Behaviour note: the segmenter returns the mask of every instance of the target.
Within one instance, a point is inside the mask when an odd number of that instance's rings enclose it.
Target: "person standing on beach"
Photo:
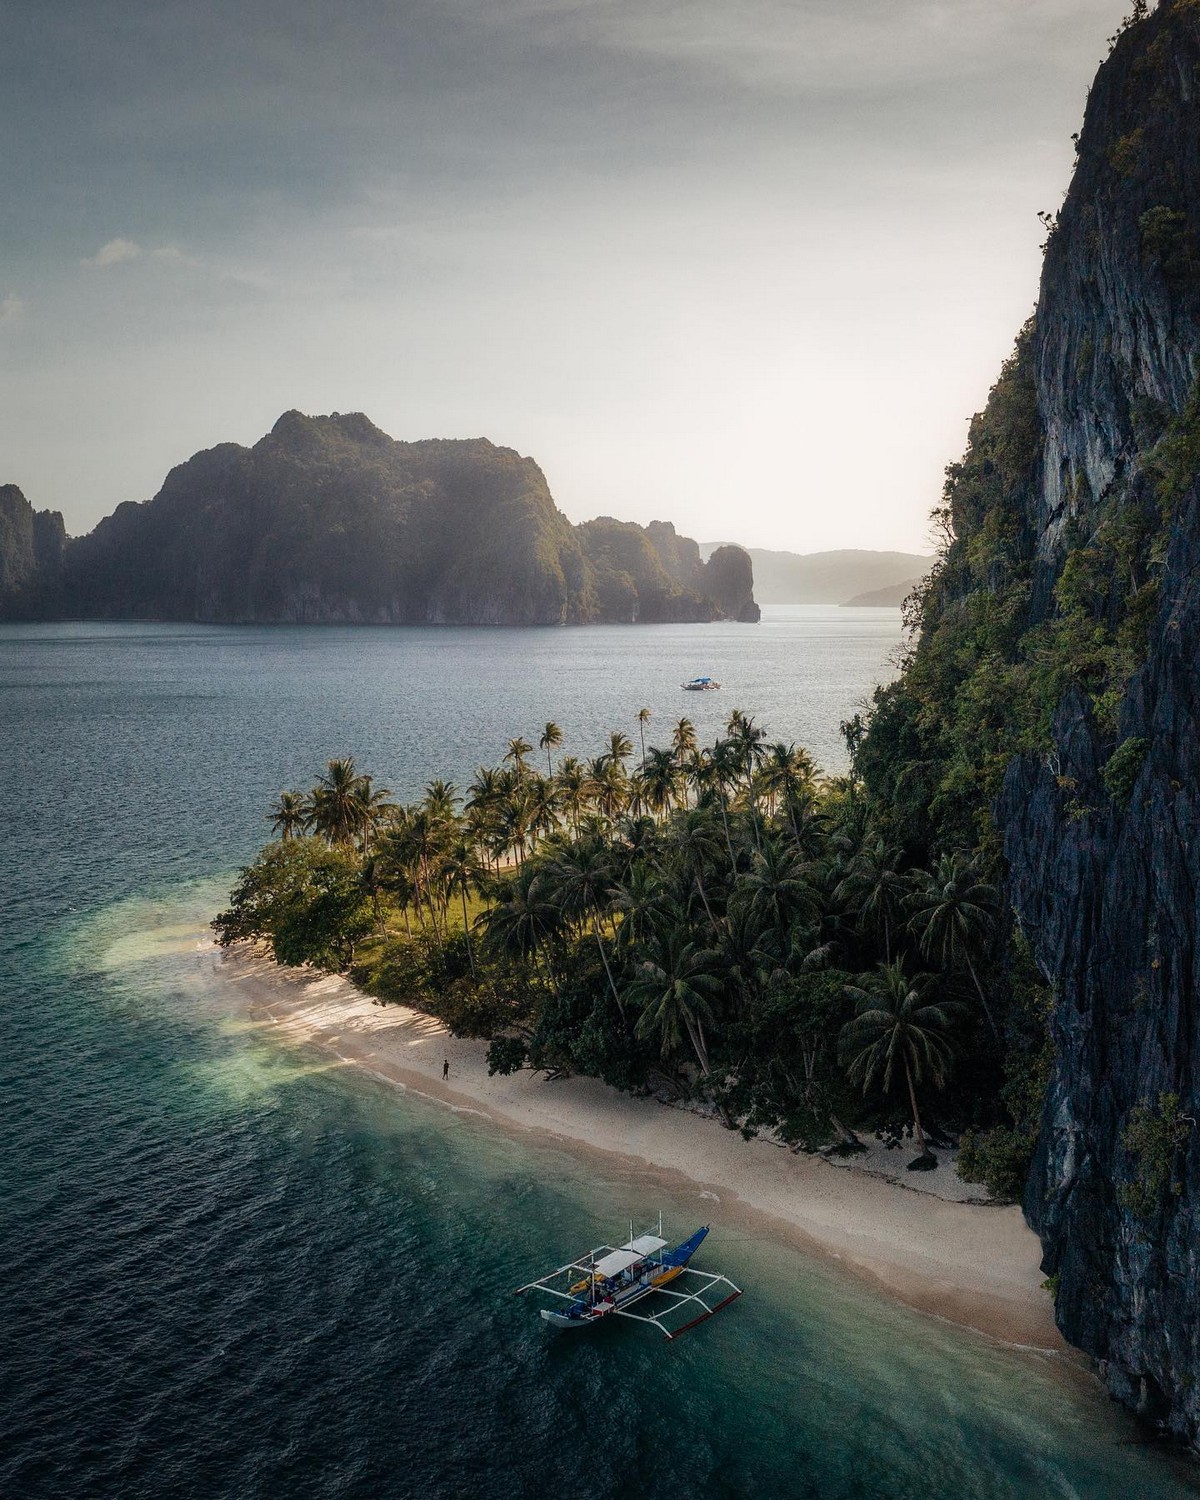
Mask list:
[[[443,1063],[443,1080],[448,1079],[449,1065],[449,1061],[447,1057]]]

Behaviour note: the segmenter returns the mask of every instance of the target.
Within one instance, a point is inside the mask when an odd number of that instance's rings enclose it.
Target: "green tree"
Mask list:
[[[657,1036],[664,1059],[677,1051],[685,1031],[703,1075],[710,1074],[711,1068],[704,1027],[713,1020],[713,999],[721,990],[717,954],[690,941],[685,926],[679,926],[657,944],[652,956],[642,963],[628,992],[630,1001],[641,1011],[635,1029],[640,1037]]]
[[[647,751],[645,739],[645,727],[652,717],[651,711],[647,706],[639,709],[636,717],[639,729],[641,748],[642,771],[645,772]]]
[[[327,769],[314,788],[311,797],[311,825],[332,844],[352,843],[358,834],[361,822],[361,780],[352,757],[330,759]]]
[[[295,791],[283,791],[279,795],[269,814],[269,818],[273,829],[281,840],[285,841],[302,834],[308,825],[310,816],[309,802],[302,792]]]
[[[906,976],[900,961],[880,964],[874,972],[859,976],[857,984],[846,986],[846,993],[855,1005],[855,1015],[842,1027],[839,1037],[839,1058],[851,1082],[862,1085],[864,1095],[878,1079],[884,1092],[890,1091],[897,1068],[903,1072],[921,1157],[929,1156],[918,1107],[916,1087],[927,1080],[935,1087],[943,1088],[954,1056],[949,1034],[953,1023],[954,1007],[928,1001],[929,975]]]
[[[999,1031],[971,956],[986,946],[992,935],[996,897],[995,888],[979,879],[975,863],[960,851],[939,856],[933,871],[917,871],[912,875],[914,890],[907,903],[910,911],[909,927],[917,937],[922,954],[948,970],[961,961],[967,968],[992,1031],[998,1039]]]
[[[483,873],[474,849],[466,839],[459,838],[439,858],[439,868],[449,896],[459,895],[461,899],[463,927],[472,977],[476,979],[477,975],[467,904],[468,896],[479,889]]]
[[[888,846],[883,839],[877,838],[864,846],[851,858],[845,875],[834,890],[834,899],[845,904],[865,930],[873,929],[882,936],[886,964],[892,963],[893,936],[901,909],[909,889],[909,883],[896,869],[901,851]]]
[[[608,849],[600,839],[587,839],[569,846],[552,863],[547,872],[557,894],[560,906],[566,916],[581,926],[589,926],[595,940],[611,992],[623,1017],[624,1005],[613,976],[602,933],[602,923],[607,914],[611,900],[612,872]]]
[[[551,756],[551,752],[561,746],[564,738],[562,730],[558,724],[548,720],[539,739],[539,748],[546,752],[547,764],[547,776],[552,778],[554,773]]]

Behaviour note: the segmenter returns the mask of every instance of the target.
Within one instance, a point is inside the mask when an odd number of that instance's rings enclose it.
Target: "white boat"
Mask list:
[[[670,1340],[707,1319],[741,1295],[741,1290],[723,1275],[693,1270],[688,1264],[710,1231],[706,1225],[671,1250],[662,1236],[660,1216],[659,1232],[633,1236],[621,1247],[601,1246],[516,1290],[517,1294],[533,1291],[556,1298],[560,1305],[540,1309],[541,1318],[556,1328],[578,1331],[612,1315],[652,1324]],[[629,1308],[653,1296],[666,1300],[660,1310],[632,1312]],[[681,1314],[691,1314],[681,1326],[676,1323]],[[696,1289],[682,1291],[680,1283]]]
[[[680,685],[685,691],[705,691],[720,690],[721,683],[709,676],[700,676]]]

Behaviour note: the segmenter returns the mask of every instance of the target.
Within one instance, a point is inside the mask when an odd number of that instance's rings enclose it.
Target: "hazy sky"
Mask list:
[[[149,498],[173,463],[220,441],[255,442],[284,409],[363,411],[397,438],[484,435],[537,457],[569,516],[666,517],[692,536],[809,550],[841,545],[922,549],[942,478],[1036,294],[1042,210],[1060,203],[1088,83],[1129,0],[336,0],[0,0],[0,202],[0,475],[82,532],[121,500]]]

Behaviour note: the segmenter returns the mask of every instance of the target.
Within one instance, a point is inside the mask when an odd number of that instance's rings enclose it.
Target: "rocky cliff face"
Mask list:
[[[60,585],[62,561],[67,541],[62,515],[55,512],[35,512],[19,488],[13,485],[0,486],[0,618],[17,617],[38,606],[43,598],[54,598]]]
[[[609,521],[574,528],[557,508],[537,463],[485,440],[397,443],[359,414],[313,418],[289,411],[253,449],[227,443],[198,454],[172,471],[152,502],[122,505],[87,536],[67,544],[60,519],[35,515],[18,492],[0,491],[0,613],[15,617],[139,618],[223,622],[539,624],[756,617],[749,577],[739,575],[736,560],[710,572],[700,561],[697,546],[660,522],[646,528]]]
[[[1050,612],[1051,585],[1061,580],[1071,545],[1133,517],[1150,516],[1115,565],[1147,570],[1158,593],[1147,641],[1109,726],[1082,691],[1070,693],[1056,715],[1051,751],[1011,766],[997,807],[1015,909],[1055,994],[1056,1063],[1025,1211],[1045,1243],[1045,1267],[1057,1280],[1057,1316],[1066,1336],[1097,1358],[1114,1393],[1192,1442],[1200,1431],[1200,1017],[1200,523],[1192,401],[1200,344],[1200,6],[1168,5],[1122,36],[1091,93],[1075,179],[1048,249],[1032,349],[1044,447],[1029,514],[1039,562],[1033,619]]]
[[[968,456],[950,470],[942,521],[950,538],[920,605],[919,636],[905,677],[880,695],[860,763],[869,787],[894,813],[893,830],[915,847],[971,843],[1007,880],[1006,899],[1052,993],[1053,1069],[1024,1210],[1041,1235],[1059,1322],[1067,1338],[1096,1357],[1113,1393],[1186,1440],[1200,1442],[1200,765],[1200,30],[1198,0],[1167,0],[1121,33],[1090,94],[1073,183],[1048,243],[1037,311],[972,431]]]

